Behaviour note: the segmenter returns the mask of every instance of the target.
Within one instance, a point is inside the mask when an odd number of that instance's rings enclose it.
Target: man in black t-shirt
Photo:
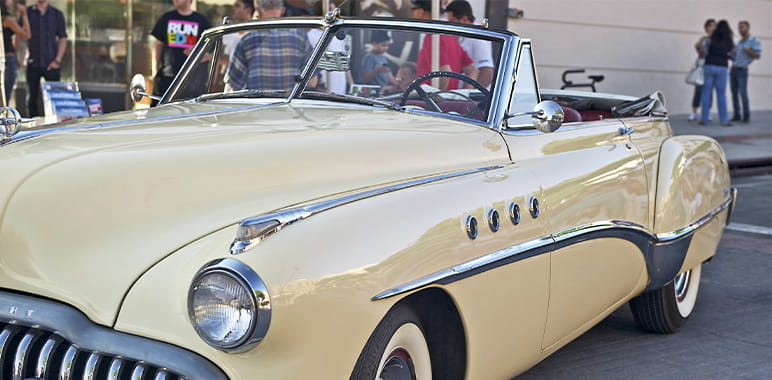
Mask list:
[[[169,87],[204,30],[212,26],[205,16],[191,9],[192,0],[173,0],[175,9],[162,15],[152,30],[152,34],[157,40],[155,44],[155,60],[154,64],[157,73],[154,82],[154,94],[162,97]]]

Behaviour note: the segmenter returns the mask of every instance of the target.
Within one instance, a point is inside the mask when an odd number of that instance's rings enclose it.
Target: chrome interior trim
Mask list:
[[[69,306],[50,300],[13,293],[0,291],[0,321],[15,326],[25,326],[52,332],[71,344],[63,359],[59,378],[68,379],[72,377],[73,361],[78,351],[106,353],[150,364],[159,368],[170,368],[175,374],[191,378],[220,379],[224,380],[228,377],[217,367],[205,358],[185,349],[166,343],[121,332],[95,324],[79,311]]]
[[[386,290],[372,297],[370,301],[377,301],[435,284],[446,285],[459,280],[524,259],[593,239],[614,237],[627,240],[635,244],[643,253],[649,272],[650,282],[647,290],[661,287],[674,279],[682,263],[694,232],[709,222],[732,203],[731,197],[709,213],[683,228],[667,233],[654,234],[647,228],[635,223],[615,220],[590,223],[531,240],[497,251],[482,256]]]
[[[245,227],[262,224],[273,221],[279,222],[279,226],[263,231],[261,235],[242,240],[236,238],[231,245],[230,249],[231,255],[239,255],[258,245],[261,241],[289,225],[322,212],[351,203],[377,196],[409,188],[481,172],[503,168],[504,165],[493,166],[455,172],[423,178],[365,191],[342,197],[298,207],[281,210],[245,219],[240,222],[240,226]]]
[[[227,258],[214,260],[204,265],[196,274],[191,284],[188,297],[188,309],[191,321],[198,334],[198,327],[192,322],[194,318],[191,307],[193,286],[200,277],[215,272],[225,273],[236,279],[250,291],[256,310],[255,321],[251,333],[231,347],[224,347],[212,344],[206,339],[202,338],[207,344],[221,351],[232,353],[238,353],[247,351],[253,348],[264,339],[270,326],[272,314],[270,297],[266,285],[260,277],[252,268],[238,260]]]

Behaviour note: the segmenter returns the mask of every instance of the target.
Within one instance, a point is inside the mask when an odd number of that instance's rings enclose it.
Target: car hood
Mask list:
[[[2,178],[0,185],[0,288],[37,294],[72,304],[97,323],[113,325],[123,297],[134,282],[150,267],[189,242],[251,216],[316,199],[386,183],[436,174],[509,162],[507,150],[499,134],[482,127],[444,119],[359,106],[337,105],[313,101],[298,101],[291,104],[255,105],[224,103],[166,105],[143,114],[133,111],[62,125],[62,129],[0,147]],[[110,124],[113,120],[128,119],[134,122]]]

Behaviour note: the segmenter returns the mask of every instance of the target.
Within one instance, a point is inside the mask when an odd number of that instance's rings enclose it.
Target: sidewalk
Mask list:
[[[669,114],[670,125],[675,135],[698,134],[710,136],[717,140],[725,151],[731,168],[755,167],[772,166],[772,111],[754,111],[751,116],[751,123],[734,122],[732,127],[722,127],[717,120],[717,115],[713,114],[713,121],[705,126],[698,125],[696,121],[691,122],[687,120],[688,114]]]

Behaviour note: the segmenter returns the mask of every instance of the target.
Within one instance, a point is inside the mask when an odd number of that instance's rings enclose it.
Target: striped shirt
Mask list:
[[[287,90],[292,88],[296,82],[295,77],[299,75],[311,52],[311,47],[308,41],[306,32],[301,29],[269,29],[253,31],[243,36],[234,51],[226,75],[228,82],[234,90],[251,89],[270,91],[271,90]]]

